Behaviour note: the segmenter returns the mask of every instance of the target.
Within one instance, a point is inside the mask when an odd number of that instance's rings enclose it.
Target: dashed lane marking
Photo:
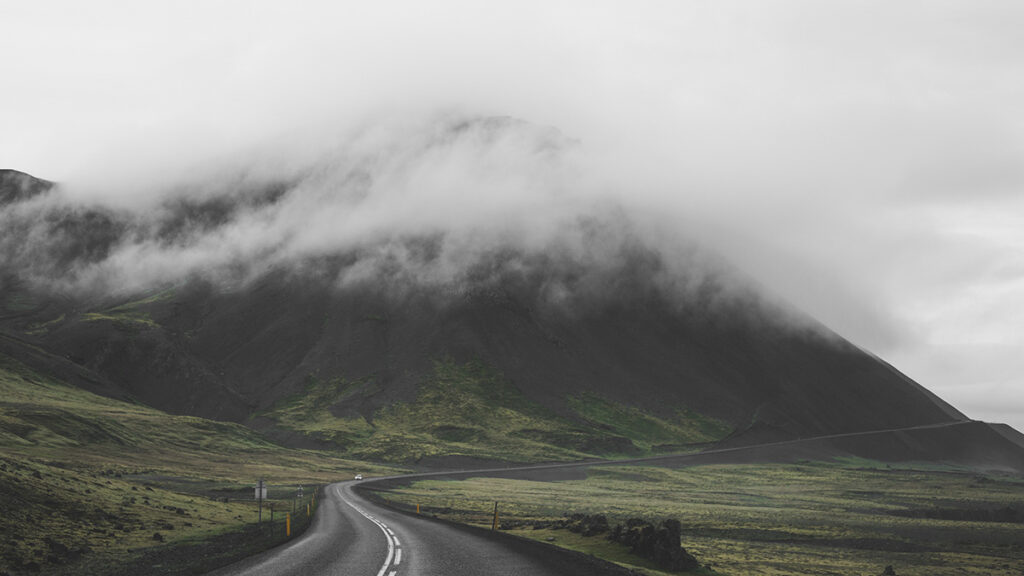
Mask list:
[[[341,492],[341,488],[336,486],[336,493],[341,500],[354,509],[360,514],[372,522],[380,528],[386,539],[388,546],[388,552],[386,558],[377,575],[378,576],[384,576],[392,562],[396,552],[397,540],[389,528],[383,523],[365,511],[360,507],[345,499]],[[391,571],[388,576],[395,576],[396,571]],[[400,562],[401,551],[402,550],[398,549],[398,557]],[[397,566],[398,561],[394,562]]]

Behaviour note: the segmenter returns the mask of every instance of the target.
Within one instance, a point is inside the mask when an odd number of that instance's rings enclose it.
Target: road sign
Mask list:
[[[267,498],[267,488],[265,483],[261,478],[258,482],[255,488],[254,498],[258,500],[262,500]]]

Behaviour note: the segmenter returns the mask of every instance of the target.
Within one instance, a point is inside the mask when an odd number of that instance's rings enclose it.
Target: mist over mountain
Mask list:
[[[650,213],[600,194],[573,165],[577,143],[556,131],[509,118],[441,119],[407,132],[365,131],[317,162],[291,174],[250,172],[223,177],[208,183],[140,191],[131,202],[98,199],[44,183],[7,186],[11,200],[0,215],[0,250],[5,270],[44,289],[99,294],[122,294],[175,285],[193,276],[228,286],[244,285],[273,270],[315,276],[341,287],[370,282],[392,291],[428,289],[451,292],[476,287],[498,272],[529,275],[533,262],[557,262],[576,268],[569,285],[555,279],[544,289],[551,300],[565,300],[567,291],[601,292],[604,280],[594,281],[589,275],[626,265],[639,252],[652,252],[661,263],[648,280],[681,297],[700,287],[706,276],[715,278],[720,290],[749,291],[749,282],[686,231]],[[344,265],[323,266],[325,260]]]
[[[570,455],[631,453],[690,442],[754,442],[954,423],[967,418],[927,390],[764,289],[692,235],[631,204],[602,197],[573,163],[578,143],[554,130],[506,118],[442,119],[410,132],[363,132],[327,157],[291,173],[253,172],[152,192],[128,202],[98,199],[15,172],[5,172],[0,225],[4,316],[0,317],[3,351],[35,367],[109,396],[132,398],[169,412],[244,422],[286,443],[322,445],[348,451],[383,445],[403,448],[369,456],[402,460],[472,452],[473,442],[524,442],[570,450]],[[494,412],[520,414],[500,434],[459,408],[449,416],[460,423],[395,419],[396,410],[445,411],[474,397]],[[447,381],[470,387],[452,396],[437,396]],[[303,428],[310,418],[322,423],[318,429]]]
[[[684,2],[302,2],[58,2],[4,2],[0,48],[0,382],[0,576],[74,573],[82,576],[283,573],[620,573],[689,567],[700,573],[960,574],[1008,576],[1024,564],[1024,432],[1024,121],[1024,4],[1004,0],[894,3],[877,0]]]

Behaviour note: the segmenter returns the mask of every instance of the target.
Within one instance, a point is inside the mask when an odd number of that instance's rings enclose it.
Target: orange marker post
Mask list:
[[[291,533],[291,526],[290,513],[286,513],[286,536],[290,537]]]

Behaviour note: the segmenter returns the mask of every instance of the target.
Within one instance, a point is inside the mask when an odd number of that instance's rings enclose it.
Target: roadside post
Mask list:
[[[265,482],[263,479],[259,479],[256,486],[255,491],[255,498],[257,502],[258,508],[258,524],[262,523],[261,522],[262,510],[262,502],[266,497],[267,490]]]
[[[492,530],[497,530],[499,521],[498,518],[498,502],[496,501],[494,505],[494,509],[492,526]]]
[[[286,536],[290,538],[291,532],[291,515],[290,513],[286,513]]]

